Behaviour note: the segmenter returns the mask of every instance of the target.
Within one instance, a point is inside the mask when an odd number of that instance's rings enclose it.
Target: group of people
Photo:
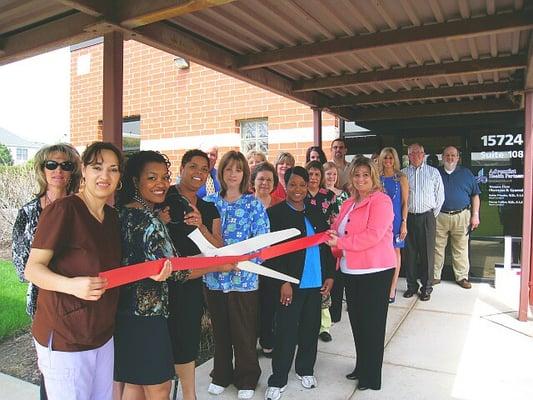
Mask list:
[[[214,361],[208,393],[219,395],[232,383],[238,390],[238,399],[252,399],[261,373],[256,346],[258,338],[262,353],[273,360],[265,400],[281,399],[295,357],[295,371],[303,387],[309,390],[319,385],[314,371],[318,339],[331,342],[330,325],[340,320],[344,291],[357,354],[355,369],[345,377],[357,381],[358,390],[380,389],[387,307],[395,298],[401,248],[406,244],[408,288],[403,297],[411,297],[418,291],[416,257],[421,257],[421,300],[427,300],[440,271],[432,262],[442,262],[444,251],[432,253],[431,229],[437,232],[437,243],[447,243],[439,235],[451,235],[454,247],[459,241],[459,224],[467,218],[472,230],[479,224],[476,186],[468,182],[468,171],[457,165],[456,148],[444,149],[444,172],[425,166],[423,147],[417,143],[409,147],[410,166],[401,172],[395,149],[383,148],[377,163],[365,157],[355,157],[350,164],[345,159],[347,148],[344,139],[335,139],[331,146],[331,162],[319,146],[307,150],[305,167],[297,166],[291,153],[281,152],[273,166],[260,151],[246,155],[232,150],[223,155],[216,169],[217,147],[188,150],[181,159],[178,182],[172,186],[169,158],[155,151],[142,151],[129,155],[127,162],[113,144],[95,141],[80,155],[68,144],[51,145],[38,151],[34,163],[39,185],[35,198],[20,210],[13,231],[13,261],[20,278],[30,282],[27,300],[41,377],[41,399],[168,399],[173,376],[179,376],[184,400],[196,399],[195,370],[204,304],[210,312],[215,344]],[[298,285],[240,270],[233,263],[205,269],[173,271],[169,258],[202,253],[188,235],[196,229],[215,247],[233,244],[264,233],[297,227],[301,238],[327,231],[328,242],[267,260],[253,260],[299,280]],[[97,274],[116,267],[166,258],[157,275],[114,289],[106,289],[107,281]],[[454,254],[454,264],[461,286],[466,287],[468,271]],[[469,192],[467,197],[457,194],[457,185]],[[472,211],[461,203],[466,197],[472,202]]]

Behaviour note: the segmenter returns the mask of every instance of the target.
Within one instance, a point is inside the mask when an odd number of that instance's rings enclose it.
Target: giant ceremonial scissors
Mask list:
[[[286,281],[298,283],[297,279],[251,262],[252,258],[268,259],[286,254],[324,243],[329,237],[326,232],[319,233],[312,236],[285,241],[300,234],[298,229],[292,228],[285,230],[267,233],[230,245],[219,248],[213,247],[199,232],[193,231],[191,239],[196,243],[202,253],[207,256],[180,257],[170,258],[173,270],[196,269],[211,267],[229,263],[238,263],[238,268],[244,270]],[[100,273],[99,276],[106,278],[108,282],[107,288],[112,288],[150,277],[159,273],[166,259],[161,259],[117,268]],[[283,241],[287,242],[277,244]]]

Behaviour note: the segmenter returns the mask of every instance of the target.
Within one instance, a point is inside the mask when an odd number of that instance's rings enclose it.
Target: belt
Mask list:
[[[428,211],[420,213],[414,213],[410,212],[407,214],[414,216],[419,216],[424,215],[428,213],[432,212],[432,210],[428,210]]]
[[[471,208],[468,206],[463,208],[462,209],[454,210],[447,211],[441,210],[441,212],[449,215],[453,215],[458,214],[466,210]]]

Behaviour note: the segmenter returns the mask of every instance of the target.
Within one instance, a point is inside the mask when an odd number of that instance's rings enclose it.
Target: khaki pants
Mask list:
[[[456,281],[464,279],[468,279],[469,267],[468,242],[469,238],[466,234],[470,221],[470,210],[466,209],[458,214],[451,215],[442,212],[438,214],[436,221],[436,231],[434,279],[441,279],[441,274],[444,262],[446,245],[449,236],[450,240],[452,259],[452,263]]]

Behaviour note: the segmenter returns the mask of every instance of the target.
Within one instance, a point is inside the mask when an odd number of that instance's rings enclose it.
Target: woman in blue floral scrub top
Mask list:
[[[207,288],[206,295],[208,306],[212,320],[215,342],[214,368],[211,373],[212,381],[208,390],[210,394],[220,394],[232,382],[239,391],[239,399],[252,398],[261,372],[257,358],[256,350],[258,313],[258,274],[243,271],[209,273],[203,277]],[[220,192],[207,196],[204,200],[215,203],[220,215],[224,245],[236,243],[261,234],[269,232],[269,221],[263,204],[251,194],[246,194],[249,183],[250,172],[246,159],[242,153],[230,150],[221,160],[218,171],[218,177],[222,188]],[[232,361],[235,356],[235,367]]]

